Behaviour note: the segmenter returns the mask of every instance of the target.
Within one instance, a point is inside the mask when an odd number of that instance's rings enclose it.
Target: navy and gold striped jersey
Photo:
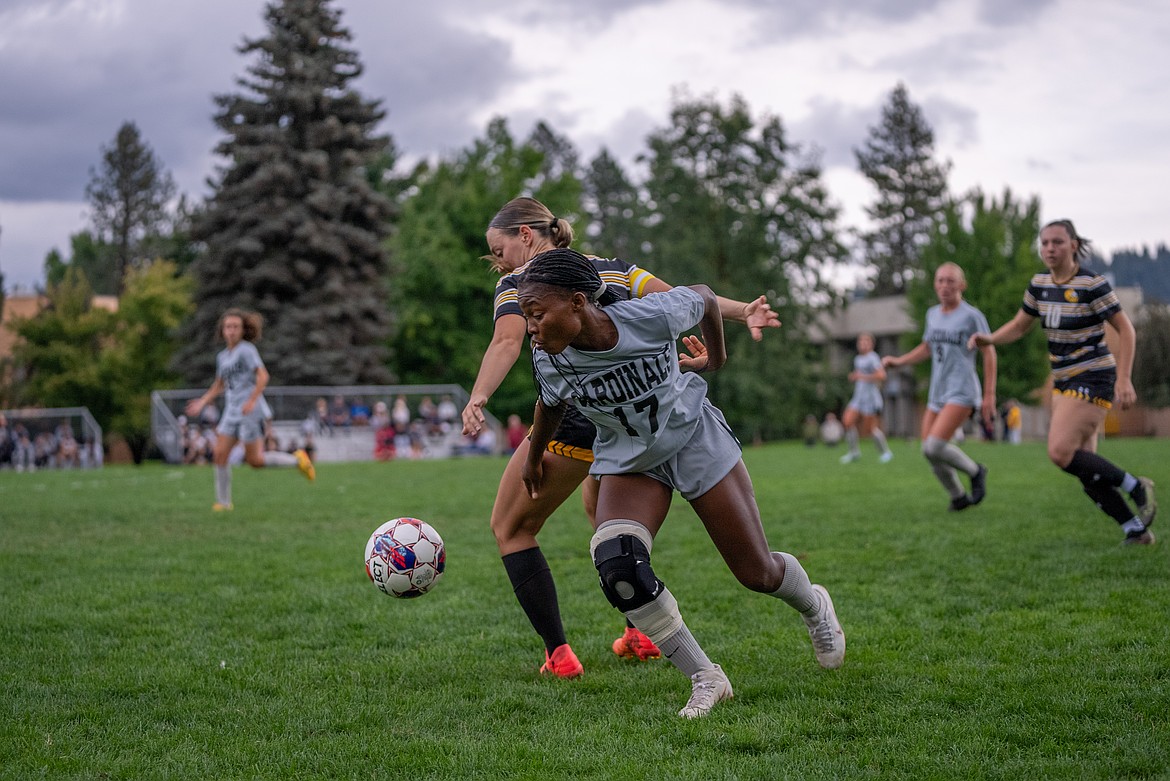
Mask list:
[[[1081,269],[1065,284],[1055,283],[1050,272],[1036,273],[1025,292],[1022,309],[1026,314],[1040,319],[1048,340],[1049,356],[1054,379],[1060,381],[1084,372],[1114,367],[1116,362],[1104,338],[1106,321],[1121,309],[1119,299],[1106,278],[1092,271]]]
[[[588,259],[593,263],[609,290],[626,299],[644,297],[645,288],[649,281],[655,278],[653,274],[625,261],[588,255]],[[500,278],[495,290],[494,319],[499,319],[502,315],[512,314],[522,316],[522,311],[519,305],[517,288],[520,276],[527,270],[527,263]]]

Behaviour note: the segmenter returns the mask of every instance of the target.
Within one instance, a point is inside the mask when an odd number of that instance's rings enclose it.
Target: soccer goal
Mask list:
[[[102,429],[86,407],[46,408],[29,408],[0,410],[0,468],[12,468],[18,471],[31,471],[48,468],[83,468],[100,467],[104,462]]]

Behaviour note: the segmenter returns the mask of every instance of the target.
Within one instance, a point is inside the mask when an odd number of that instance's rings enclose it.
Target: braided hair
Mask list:
[[[609,290],[593,263],[581,253],[568,248],[557,248],[540,253],[529,262],[520,281],[520,286],[537,285],[546,285],[583,293],[592,301],[601,306],[620,300],[620,296]]]

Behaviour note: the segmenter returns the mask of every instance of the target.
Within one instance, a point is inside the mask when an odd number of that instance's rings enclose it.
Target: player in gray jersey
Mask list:
[[[296,467],[310,480],[315,479],[315,469],[305,450],[288,453],[263,450],[264,426],[272,414],[262,394],[270,377],[253,342],[260,338],[262,320],[257,313],[232,308],[227,310],[218,320],[217,333],[227,345],[216,357],[216,378],[209,390],[186,405],[186,414],[193,419],[213,400],[223,392],[225,399],[225,407],[219,421],[213,455],[216,500],[212,507],[214,512],[233,510],[229,456],[238,441],[244,442],[245,462],[254,468],[273,467]]]
[[[1012,343],[1024,335],[1041,319],[1047,336],[1054,384],[1048,439],[1048,456],[1053,463],[1078,479],[1094,504],[1121,525],[1125,544],[1151,545],[1155,542],[1151,526],[1157,511],[1153,480],[1131,474],[1097,453],[1097,433],[1114,401],[1124,410],[1137,400],[1131,377],[1136,340],[1136,331],[1105,277],[1083,268],[1080,262],[1090,256],[1090,241],[1078,235],[1071,220],[1058,220],[1045,225],[1040,234],[1041,257],[1048,271],[1034,276],[1025,293],[1023,304],[1014,318],[991,334],[981,331],[970,337],[970,346]],[[1115,358],[1104,338],[1106,324],[1116,331],[1118,350]],[[1126,502],[1126,495],[1133,501],[1137,512]]]
[[[565,678],[581,676],[584,668],[568,642],[561,617],[555,582],[536,537],[552,513],[580,486],[585,511],[592,524],[597,495],[596,481],[586,479],[594,456],[592,448],[596,432],[592,422],[571,408],[543,452],[545,488],[538,500],[526,493],[519,476],[531,446],[526,438],[511,456],[501,477],[489,523],[515,596],[545,646],[545,658],[540,673]],[[462,416],[464,435],[474,435],[485,425],[483,408],[515,363],[526,340],[526,324],[518,302],[517,285],[526,263],[543,251],[569,247],[575,236],[571,224],[534,198],[518,197],[505,204],[491,221],[485,235],[493,269],[501,275],[496,287],[493,334]],[[670,285],[646,270],[621,259],[588,257],[610,290],[626,298],[637,298],[671,289]],[[781,325],[763,295],[749,303],[719,298],[723,317],[746,324],[755,340],[761,340],[764,329]],[[628,621],[624,631],[612,644],[613,652],[621,657],[643,661],[660,657],[660,650]]]
[[[854,393],[845,410],[842,422],[849,451],[839,459],[844,465],[861,458],[859,436],[871,436],[879,451],[879,462],[888,463],[894,457],[880,425],[880,416],[883,406],[881,384],[887,376],[880,357],[876,351],[873,334],[863,332],[857,336],[857,354],[854,359],[854,367],[848,379],[855,383]]]
[[[996,354],[993,346],[982,347],[983,379],[982,388],[975,364],[975,349],[967,345],[970,335],[988,329],[985,316],[961,297],[966,288],[965,274],[957,264],[948,262],[936,269],[934,287],[939,303],[927,310],[923,341],[912,350],[900,356],[882,358],[886,368],[916,364],[928,359],[932,361],[927,407],[921,423],[922,451],[937,478],[951,498],[949,510],[958,511],[981,502],[986,494],[987,466],[977,463],[951,441],[959,427],[978,410],[989,427],[995,409],[997,369]],[[958,471],[970,477],[971,489],[968,494],[957,475]]]
[[[525,488],[536,499],[544,488],[542,450],[552,437],[565,408],[572,403],[597,426],[591,474],[599,480],[594,534],[589,548],[606,598],[659,647],[664,655],[693,682],[691,697],[679,714],[687,719],[706,715],[718,701],[732,698],[732,686],[719,666],[711,662],[682,619],[676,601],[650,565],[652,542],[666,517],[675,489],[692,505],[733,574],[745,587],[783,600],[803,615],[820,665],[835,669],[843,663],[846,642],[827,590],[812,583],[796,557],[769,549],[739,444],[721,414],[706,398],[706,384],[696,371],[682,372],[674,347],[681,333],[699,324],[704,341],[684,340],[693,357],[684,362],[701,371],[718,369],[727,358],[717,297],[706,285],[675,289],[636,300],[615,300],[588,259],[569,249],[543,252],[531,261],[519,285],[519,300],[533,345],[533,362],[539,390],[529,454],[522,471]]]

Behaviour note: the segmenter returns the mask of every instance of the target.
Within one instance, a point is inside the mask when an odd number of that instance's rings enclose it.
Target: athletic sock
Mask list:
[[[846,441],[849,454],[854,455],[860,455],[859,436],[856,428],[849,428],[846,432]]]
[[[936,477],[952,499],[964,496],[966,492],[961,483],[954,468],[948,464],[944,463],[931,461],[931,468]]]
[[[534,629],[542,639],[549,653],[567,642],[561,618],[554,579],[541,548],[539,546],[503,556],[502,560],[517,599]]]
[[[1148,527],[1136,516],[1121,524],[1122,531],[1123,531],[1127,534],[1139,534],[1144,531]]]
[[[666,658],[688,678],[703,670],[709,670],[715,666],[685,623],[680,628],[660,640],[655,640],[654,643]]]
[[[815,616],[821,607],[819,598],[813,589],[810,579],[800,562],[791,554],[784,552],[772,552],[782,558],[785,566],[785,570],[780,587],[770,595],[780,599],[795,609],[803,615],[809,617]]]
[[[1077,450],[1070,462],[1063,470],[1077,477],[1082,483],[1085,492],[1096,505],[1120,525],[1124,525],[1135,518],[1133,511],[1128,505],[1119,489],[1125,480],[1126,473],[1103,457],[1085,450]]]
[[[958,470],[969,476],[974,476],[978,473],[979,467],[977,463],[953,443],[947,442],[935,437],[927,437],[924,443],[924,452],[932,454],[926,457],[933,462],[940,462],[948,464]]]
[[[298,463],[294,454],[277,451],[265,451],[263,454],[264,465],[267,467],[295,467]]]
[[[879,429],[875,428],[871,435],[879,450],[883,454],[889,451],[887,440],[883,432]]]
[[[217,504],[226,505],[231,505],[231,467],[226,465],[223,466],[217,465],[214,467],[215,473],[215,491]]]

